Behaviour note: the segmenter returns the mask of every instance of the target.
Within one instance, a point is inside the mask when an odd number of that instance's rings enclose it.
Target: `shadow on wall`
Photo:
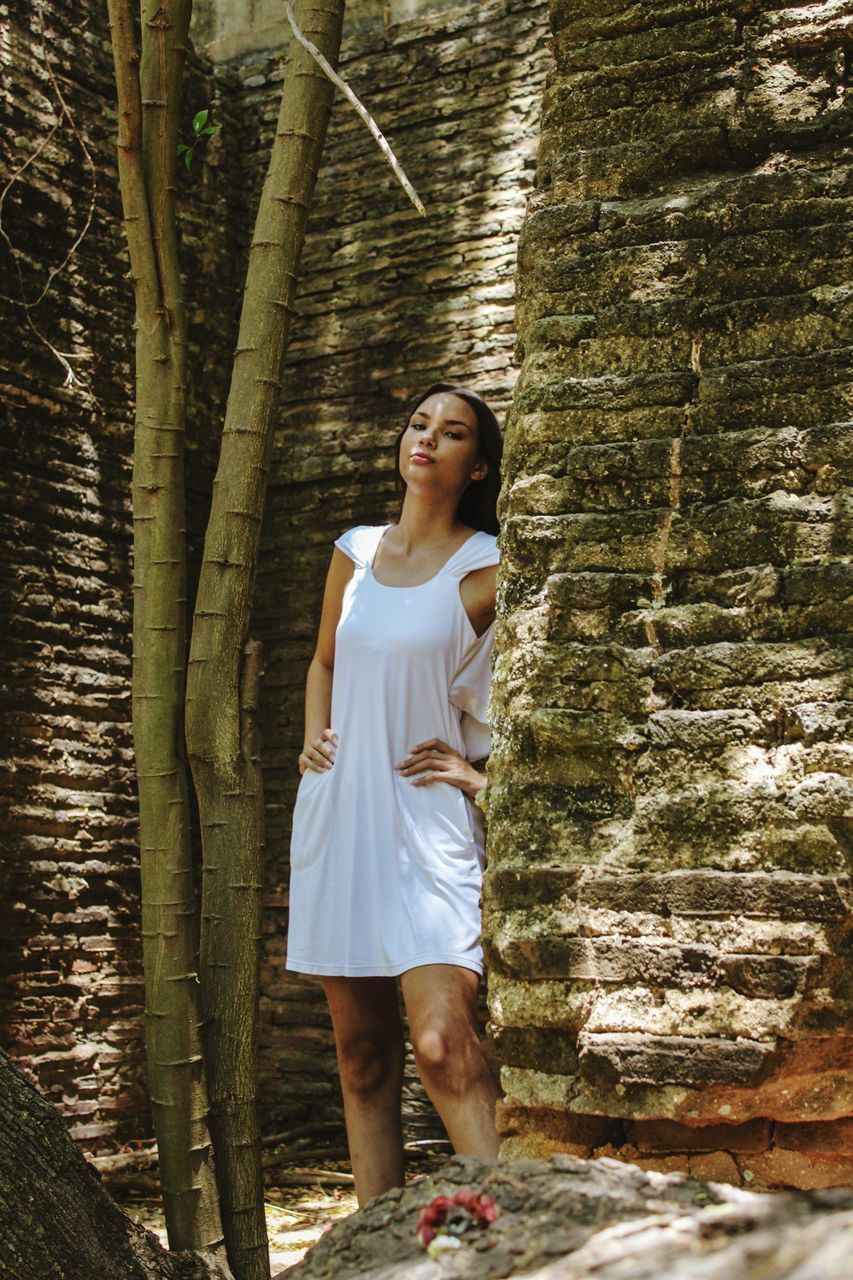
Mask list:
[[[261,1025],[264,1125],[281,1132],[310,1109],[319,1122],[342,1117],[332,1033],[320,984],[284,970],[290,814],[298,780],[297,757],[302,744],[304,683],[319,620],[322,589],[334,537],[349,525],[383,522],[394,515],[393,444],[402,408],[416,390],[441,377],[472,383],[500,413],[508,406],[516,377],[514,316],[516,243],[533,179],[542,88],[549,61],[546,3],[508,10],[506,4],[420,7],[413,17],[383,20],[379,6],[348,6],[340,70],[381,127],[428,211],[424,219],[410,203],[364,125],[341,95],[336,100],[310,217],[285,372],[281,419],[273,457],[253,626],[267,650],[263,722],[267,813],[268,883]],[[246,131],[240,143],[247,208],[252,208],[265,170],[269,131],[257,138],[256,120],[272,120],[281,71],[278,62],[259,53],[231,66],[243,80]],[[406,1138],[442,1133],[417,1079],[410,1053],[406,1077]]]
[[[131,730],[133,304],[116,171],[116,107],[106,10],[81,16],[62,0],[50,8],[51,34],[45,45],[29,25],[10,24],[8,34],[16,125],[16,163],[28,165],[4,196],[4,229],[19,257],[25,298],[37,298],[55,268],[49,291],[31,313],[37,334],[14,308],[7,326],[19,338],[4,348],[7,426],[0,440],[0,500],[10,530],[1,543],[3,592],[2,758],[5,764],[2,893],[0,897],[0,1023],[5,1047],[68,1117],[72,1135],[86,1148],[106,1150],[150,1132],[149,1104],[144,1082],[137,809]],[[230,269],[231,205],[214,152],[203,171],[180,175],[179,217],[190,326],[190,382],[187,439],[189,598],[191,606],[225,394],[224,363],[209,335],[232,336],[235,296]],[[185,104],[211,98],[213,73],[191,54],[185,79]],[[70,358],[77,381],[64,387],[64,370],[39,334]],[[64,118],[47,76],[45,58],[58,78],[73,125]],[[85,38],[88,61],[85,87],[73,57]],[[91,212],[92,221],[65,268],[59,269]],[[61,123],[48,138],[45,97]]]

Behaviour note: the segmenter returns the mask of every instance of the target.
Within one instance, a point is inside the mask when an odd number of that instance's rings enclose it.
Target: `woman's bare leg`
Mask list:
[[[404,1160],[402,1140],[401,1101],[405,1050],[396,981],[394,977],[326,977],[321,978],[331,1012],[342,1091],[349,1148],[359,1207],[376,1195],[404,1183]]]
[[[429,964],[406,970],[401,979],[413,1051],[422,1082],[443,1122],[456,1153],[487,1159],[497,1156],[500,1144],[495,1123],[495,1106],[502,1093],[480,1045],[477,1004],[480,976],[475,971],[451,964]]]

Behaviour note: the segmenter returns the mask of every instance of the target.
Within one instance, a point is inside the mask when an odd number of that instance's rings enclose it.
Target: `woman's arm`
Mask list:
[[[306,679],[304,744],[299,757],[300,774],[309,768],[319,771],[332,767],[338,735],[330,725],[336,629],[340,619],[344,589],[354,570],[354,562],[335,546],[327,574],[317,641]]]
[[[330,716],[333,675],[333,669],[320,662],[315,654],[309,665],[306,679],[305,698],[305,719],[303,753],[310,756],[310,748],[330,726]],[[327,745],[318,745],[317,752],[325,755],[331,761],[334,754]]]
[[[472,799],[486,786],[488,781],[487,772],[487,762],[489,757],[484,757],[481,759],[470,763],[474,772],[474,776],[471,789],[465,791]]]

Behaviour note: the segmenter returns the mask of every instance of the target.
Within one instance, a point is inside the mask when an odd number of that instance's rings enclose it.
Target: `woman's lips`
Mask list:
[[[413,462],[426,463],[432,464],[435,460],[424,454],[413,452],[410,456],[410,460]]]

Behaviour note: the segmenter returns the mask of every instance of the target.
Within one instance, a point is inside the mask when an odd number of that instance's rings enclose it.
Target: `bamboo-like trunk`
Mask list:
[[[198,928],[191,855],[187,767],[182,734],[186,622],[186,584],[183,457],[185,414],[186,324],[177,259],[173,192],[178,108],[191,6],[188,0],[160,0],[143,6],[141,84],[129,0],[108,0],[118,99],[118,168],[135,297],[136,417],[133,464],[133,630],[132,721],[139,797],[145,1025],[149,1088],[156,1131],[168,1237],[172,1249],[214,1249],[222,1240],[199,1031],[197,968]]]
[[[260,647],[247,640],[262,519],[287,337],[308,212],[331,109],[334,87],[294,38],[291,43],[277,127],[251,245],[240,326],[193,623],[187,682],[186,734],[201,819],[203,861],[200,971],[204,1048],[211,1102],[211,1127],[219,1176],[221,1210],[229,1261],[238,1280],[268,1280],[268,1264],[256,1095],[255,1056],[264,836],[262,784],[256,737],[256,708],[261,669]],[[332,0],[321,7],[304,0],[297,7],[297,23],[334,66],[339,54],[345,0]]]

